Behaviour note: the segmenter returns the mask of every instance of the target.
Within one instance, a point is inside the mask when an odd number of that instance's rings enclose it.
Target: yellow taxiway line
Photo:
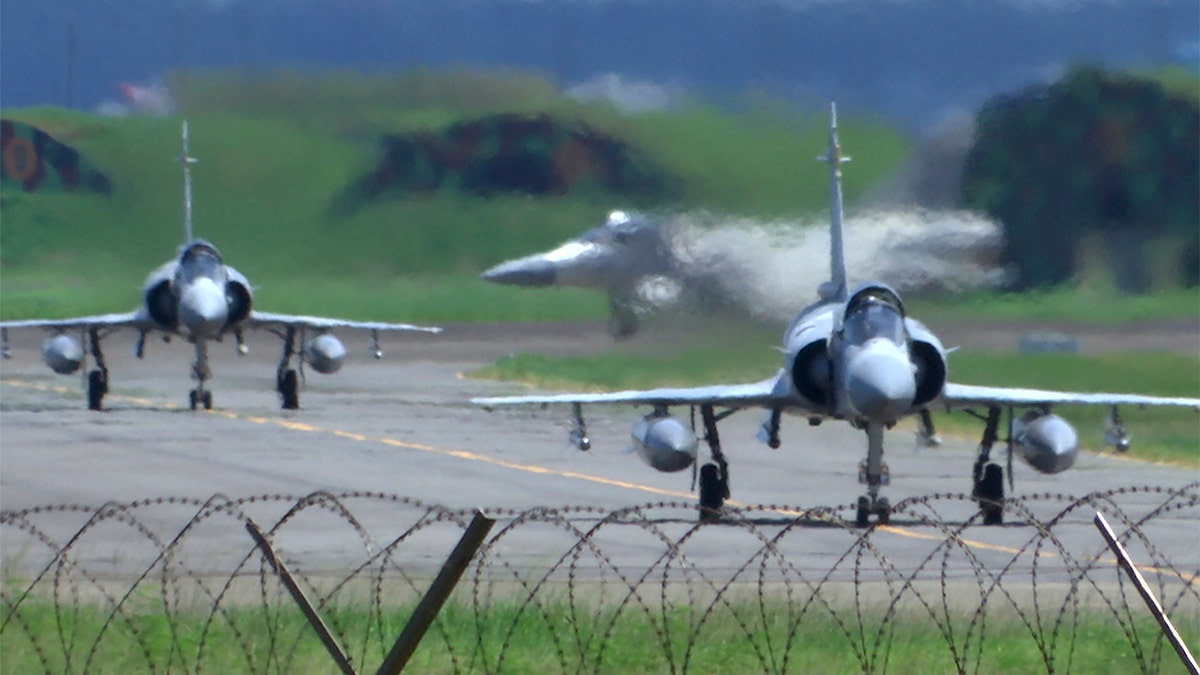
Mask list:
[[[667,497],[694,499],[694,493],[668,490],[641,484],[596,476],[579,472],[553,469],[538,465],[517,463],[468,451],[448,449],[386,437],[373,437],[346,430],[326,428],[287,419],[246,415],[226,410],[207,410],[197,412],[264,425],[272,425],[292,431],[331,435],[357,442],[379,444],[490,464],[512,470],[544,475],[551,475],[629,489]],[[1050,559],[1058,558],[1056,554],[1044,551],[1032,551],[968,539],[960,539],[962,544],[973,548],[1017,555],[1030,555]],[[899,536],[929,541],[943,539],[945,535],[923,532],[890,525],[877,525],[876,530]],[[3,378],[0,383],[13,386],[65,394],[71,394],[74,390],[64,386],[29,382],[17,379]],[[170,410],[182,410],[183,406],[165,403],[144,398],[109,394],[109,397],[148,406],[159,405]],[[1139,570],[1149,573],[1175,575],[1188,584],[1197,582],[1197,576],[1149,566],[1138,566]],[[727,499],[728,504],[744,508],[750,504]],[[782,515],[801,515],[801,512],[777,509]],[[1116,566],[1117,560],[1113,558],[1102,561]]]

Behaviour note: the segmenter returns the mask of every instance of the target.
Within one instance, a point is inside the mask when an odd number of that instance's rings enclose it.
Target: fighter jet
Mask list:
[[[793,315],[799,298],[806,297],[823,272],[794,263],[825,247],[825,230],[718,217],[706,213],[649,215],[623,211],[610,211],[606,222],[550,250],[503,262],[482,273],[483,280],[527,288],[566,286],[604,290],[610,302],[610,332],[617,340],[631,337],[645,318],[664,310],[687,313],[727,310],[784,325]],[[857,243],[851,254],[860,275],[878,276],[902,292],[924,292],[1001,284],[1009,277],[998,261],[1003,239],[1001,226],[978,214],[962,211],[931,211],[922,209],[876,208],[848,224],[847,233]]]
[[[188,154],[188,127],[185,121],[182,128],[182,153],[179,158],[184,172],[184,240],[177,257],[154,270],[144,284],[141,306],[131,312],[59,319],[41,319],[0,322],[3,357],[9,358],[8,329],[43,328],[53,332],[42,344],[43,361],[57,374],[72,374],[85,365],[89,351],[96,367],[87,376],[87,403],[90,410],[100,410],[109,385],[109,375],[102,349],[102,339],[118,328],[130,328],[139,332],[134,353],[142,359],[148,334],[182,338],[194,346],[195,356],[191,374],[197,385],[189,392],[190,409],[212,409],[213,398],[205,383],[212,377],[208,361],[208,344],[232,335],[240,356],[249,352],[242,335],[246,329],[264,329],[280,337],[284,346],[277,370],[276,388],[281,397],[283,410],[299,408],[297,369],[292,367],[293,358],[322,374],[334,373],[341,368],[348,350],[331,331],[336,328],[365,329],[371,331],[374,358],[382,358],[378,337],[379,331],[414,331],[437,333],[441,328],[378,322],[360,322],[333,318],[267,313],[254,310],[252,288],[245,276],[224,262],[215,245],[192,236],[191,164],[197,161]]]
[[[628,403],[648,406],[653,410],[633,426],[632,443],[640,457],[658,471],[678,471],[696,466],[699,442],[694,426],[668,414],[671,406],[698,408],[711,460],[699,469],[699,510],[702,521],[718,519],[724,502],[729,496],[729,464],[719,441],[718,422],[741,409],[756,408],[767,410],[758,438],[774,449],[780,446],[781,413],[798,414],[814,426],[830,419],[845,421],[866,433],[866,456],[859,465],[859,477],[867,492],[856,500],[856,524],[888,523],[891,507],[880,489],[890,481],[884,458],[883,431],[907,416],[918,416],[921,440],[936,442],[930,411],[986,409],[984,432],[972,473],[973,489],[985,525],[1003,523],[1004,467],[991,460],[991,449],[999,437],[1002,411],[1009,410],[1007,437],[1010,463],[1014,454],[1042,473],[1056,474],[1072,467],[1078,452],[1077,434],[1069,423],[1050,411],[1056,404],[1089,404],[1111,406],[1108,436],[1119,449],[1128,449],[1128,438],[1117,414],[1117,405],[1167,405],[1200,408],[1200,399],[1101,393],[1079,393],[965,385],[947,382],[947,350],[927,327],[908,315],[897,291],[876,281],[848,289],[844,252],[841,166],[851,158],[843,156],[838,141],[836,107],[832,105],[827,153],[818,158],[830,166],[830,280],[818,287],[819,300],[798,314],[783,333],[783,366],[771,378],[748,384],[624,391],[615,393],[538,395],[478,398],[472,402],[488,409],[510,405],[572,404],[573,425],[569,438],[581,451],[591,448],[581,407],[588,403]]]
[[[609,213],[606,222],[549,251],[503,262],[484,272],[482,278],[491,282],[524,287],[564,286],[601,289],[607,293],[611,311],[609,326],[611,334],[618,339],[628,338],[636,332],[640,318],[659,306],[676,302],[686,287],[693,295],[701,294],[704,283],[688,274],[678,265],[669,240],[669,232],[659,218],[618,210]]]

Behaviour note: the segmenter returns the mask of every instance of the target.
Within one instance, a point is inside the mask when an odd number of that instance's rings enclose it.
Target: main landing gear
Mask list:
[[[709,447],[713,461],[705,464],[700,468],[698,480],[699,500],[699,518],[701,523],[711,523],[719,520],[724,502],[730,497],[729,478],[729,468],[720,446],[717,423],[735,411],[731,410],[718,415],[714,414],[713,405],[706,404],[700,406],[705,435],[704,439]]]
[[[979,453],[973,469],[973,484],[972,497],[979,505],[984,525],[1001,525],[1003,521],[1004,497],[1004,470],[999,464],[990,461],[990,453],[992,446],[997,439],[997,430],[1002,410],[997,407],[990,407],[985,422],[985,427],[979,448]]]
[[[102,353],[100,336],[98,328],[88,328],[88,339],[96,368],[88,372],[87,379],[87,398],[89,410],[98,411],[102,409],[103,398],[108,392],[108,369]]]
[[[290,367],[290,361],[295,352],[296,329],[289,325],[285,334],[281,335],[284,344],[281,361],[277,369],[277,391],[281,397],[282,403],[281,408],[285,410],[294,410],[299,408],[299,399],[298,392],[299,380],[297,370]]]

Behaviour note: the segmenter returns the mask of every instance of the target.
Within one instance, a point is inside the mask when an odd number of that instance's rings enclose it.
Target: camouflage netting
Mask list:
[[[550,196],[584,193],[620,195],[627,204],[648,205],[670,200],[678,194],[677,182],[664,169],[626,143],[580,122],[556,119],[548,115],[499,114],[457,123],[440,130],[385,136],[381,141],[382,155],[378,163],[349,190],[348,201],[451,189],[481,196],[510,193]]]
[[[1055,84],[1036,87],[989,102],[979,114],[976,140],[967,157],[963,179],[965,205],[982,210],[1005,224],[1008,259],[1019,271],[1019,285],[1024,288],[1059,284],[1082,272],[1089,255],[1103,257],[1119,289],[1139,291],[1157,283],[1196,285],[1200,280],[1200,112],[1196,101],[1170,94],[1154,81],[1080,67]]]
[[[59,141],[37,128],[22,122],[5,119],[0,121],[0,155],[1,159],[0,184],[6,187],[17,186],[26,192],[43,191],[76,191],[81,189],[107,194],[111,193],[112,185],[109,178],[86,162],[74,148]]]

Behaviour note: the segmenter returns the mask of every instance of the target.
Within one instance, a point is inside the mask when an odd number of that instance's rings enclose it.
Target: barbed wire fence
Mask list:
[[[1034,667],[1057,673],[1079,668],[1096,624],[1114,625],[1134,668],[1150,673],[1177,668],[1178,662],[1091,523],[1096,512],[1104,513],[1168,614],[1182,621],[1184,638],[1194,643],[1200,631],[1200,482],[1180,488],[1132,487],[1078,496],[1045,494],[1015,496],[1006,502],[1007,526],[983,527],[970,495],[936,494],[897,502],[890,525],[861,529],[843,518],[852,506],[813,508],[767,505],[728,508],[718,524],[699,524],[693,503],[659,502],[612,510],[578,506],[483,510],[497,521],[415,654],[420,672],[712,672],[732,653],[760,672],[804,672],[815,629],[822,647],[844,653],[849,670],[904,672],[908,634],[919,629],[935,636],[942,670],[987,673],[1000,668],[991,640],[1001,626],[1033,646]],[[348,669],[378,665],[477,511],[449,509],[390,494],[317,492],[307,495],[153,499],[96,506],[58,505],[0,513],[0,566],[3,572],[0,665],[10,672],[329,672],[336,669],[281,581],[279,569],[246,531],[258,527],[345,651]],[[630,642],[649,644],[650,664],[625,662]]]

